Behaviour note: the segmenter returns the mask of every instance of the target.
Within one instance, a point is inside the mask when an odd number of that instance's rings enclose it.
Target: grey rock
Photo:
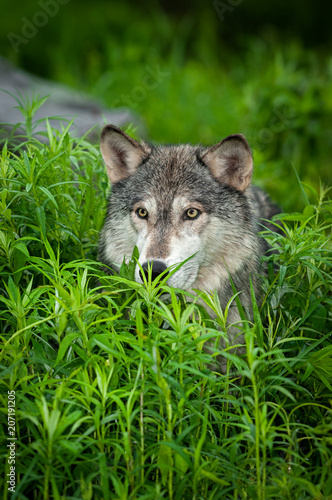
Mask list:
[[[15,98],[6,92],[19,96],[19,92],[24,98],[28,97],[30,101],[33,96],[39,95],[39,97],[49,96],[45,103],[38,109],[34,116],[33,121],[43,120],[35,126],[34,132],[40,141],[46,141],[46,137],[37,134],[46,131],[45,117],[56,117],[49,120],[52,127],[60,131],[62,126],[66,127],[73,118],[74,122],[70,129],[78,138],[89,132],[88,137],[92,140],[96,140],[99,135],[102,126],[106,123],[111,123],[121,127],[132,123],[142,132],[142,125],[135,114],[126,108],[110,109],[104,108],[100,102],[86,94],[59,83],[40,78],[16,67],[4,58],[0,57],[0,130],[3,129],[1,136],[15,135],[14,136],[25,134],[24,119],[19,109],[15,108],[17,104]],[[17,129],[13,129],[13,125],[19,123],[23,124]]]

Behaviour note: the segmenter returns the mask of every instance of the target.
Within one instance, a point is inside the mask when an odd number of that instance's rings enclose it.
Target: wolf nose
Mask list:
[[[142,264],[142,269],[147,280],[148,278],[148,268],[152,266],[152,281],[154,280],[162,273],[167,269],[167,266],[162,261],[154,260],[156,261],[151,260],[153,261],[147,261]],[[142,270],[141,272],[141,269],[139,273],[142,280],[143,282]]]

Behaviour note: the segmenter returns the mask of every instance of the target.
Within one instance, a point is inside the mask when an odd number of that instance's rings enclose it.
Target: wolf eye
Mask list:
[[[136,213],[138,217],[144,219],[142,218],[147,218],[148,216],[148,211],[146,209],[142,208],[138,208],[136,211]]]
[[[192,220],[198,218],[201,213],[198,209],[193,208],[189,208],[185,213],[185,217],[186,219],[190,219]]]

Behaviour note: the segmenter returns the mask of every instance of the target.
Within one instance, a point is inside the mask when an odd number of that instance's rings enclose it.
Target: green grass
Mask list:
[[[332,499],[331,411],[332,387],[331,300],[331,238],[332,204],[324,187],[317,192],[314,187],[300,185],[306,207],[300,212],[283,215],[284,236],[271,233],[265,235],[277,252],[266,258],[270,274],[263,282],[265,297],[260,310],[253,295],[254,322],[243,321],[247,356],[239,357],[217,348],[219,338],[226,335],[227,309],[222,311],[217,299],[201,292],[201,297],[217,314],[212,322],[198,303],[186,303],[186,294],[156,282],[143,286],[132,281],[134,261],[122,267],[119,276],[105,277],[96,259],[96,246],[105,211],[107,180],[98,147],[81,138],[74,140],[65,129],[57,134],[48,126],[48,143],[40,143],[33,135],[33,112],[25,114],[27,136],[13,149],[3,146],[0,169],[1,185],[0,279],[1,369],[1,489],[4,499],[161,499]],[[8,493],[4,477],[8,472],[8,391],[16,391],[16,494]],[[216,374],[210,368],[217,353],[227,358],[227,375]],[[171,301],[165,304],[160,297],[167,290]],[[213,343],[208,355],[202,347],[209,341]],[[280,263],[274,272],[273,261]]]

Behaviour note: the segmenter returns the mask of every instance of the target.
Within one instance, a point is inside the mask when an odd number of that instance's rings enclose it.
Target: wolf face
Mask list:
[[[189,145],[167,146],[153,146],[135,141],[115,126],[107,125],[103,130],[101,140],[101,150],[112,186],[105,224],[100,241],[100,260],[111,267],[118,267],[124,258],[131,257],[135,244],[139,251],[139,262],[144,272],[147,272],[148,264],[152,265],[153,278],[172,266],[192,257],[168,279],[168,285],[188,290],[197,288],[210,292],[217,291],[223,300],[229,299],[229,272],[237,282],[245,274],[257,271],[260,251],[260,245],[257,235],[257,212],[253,193],[248,189],[253,169],[252,155],[247,142],[241,134],[232,135],[210,148]],[[137,265],[135,273],[135,281],[143,283],[141,268]]]

